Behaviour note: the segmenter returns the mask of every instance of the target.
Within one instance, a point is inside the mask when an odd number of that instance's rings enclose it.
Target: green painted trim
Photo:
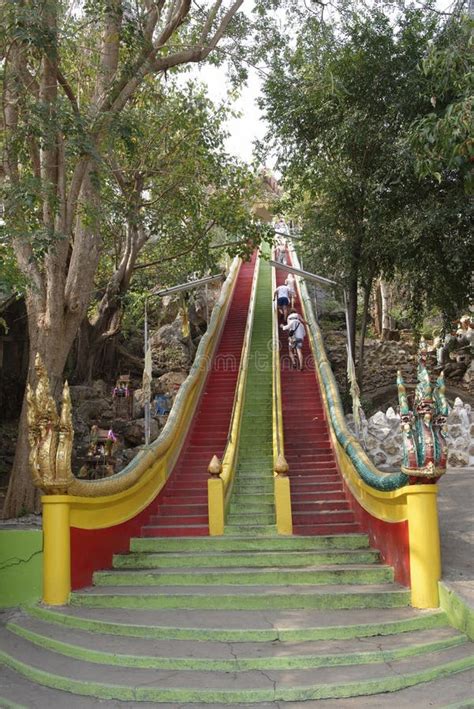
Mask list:
[[[474,609],[469,606],[467,602],[463,599],[453,590],[447,586],[445,582],[439,581],[439,588],[440,606],[446,613],[451,625],[466,634],[471,641],[474,641]]]
[[[66,656],[92,663],[134,668],[168,670],[184,670],[218,672],[240,672],[258,670],[314,669],[324,667],[331,667],[352,665],[373,664],[406,659],[459,646],[468,642],[467,637],[460,635],[438,641],[423,643],[401,648],[345,654],[295,656],[283,655],[276,657],[240,658],[224,660],[218,660],[214,658],[181,658],[131,655],[101,651],[61,641],[26,629],[16,623],[12,622],[7,624],[8,630],[38,646]]]
[[[29,679],[45,686],[86,696],[90,696],[102,699],[115,699],[124,701],[175,702],[199,702],[229,704],[274,701],[304,701],[318,699],[351,697],[397,691],[420,683],[442,678],[474,667],[474,657],[457,660],[416,672],[369,680],[334,684],[322,684],[304,687],[273,687],[266,689],[228,690],[218,690],[187,688],[132,687],[120,685],[112,685],[68,678],[34,668],[0,651],[0,661]]]
[[[207,640],[229,642],[305,641],[351,639],[359,637],[385,636],[418,630],[424,630],[447,627],[448,623],[446,613],[438,611],[423,614],[412,618],[389,622],[339,626],[316,627],[300,629],[274,628],[270,629],[180,628],[161,626],[137,625],[98,620],[74,616],[37,606],[33,606],[24,610],[32,617],[66,627],[119,636],[155,639],[184,640]]]
[[[0,608],[15,607],[24,604],[38,603],[42,595],[42,584],[43,534],[41,529],[20,530],[16,529],[5,529],[0,531],[0,572],[1,576],[0,591]]]
[[[202,609],[241,610],[290,609],[334,609],[407,607],[410,601],[410,591],[402,591],[339,593],[335,594],[291,595],[275,593],[259,596],[253,594],[225,595],[200,594],[188,595],[175,594],[171,595],[116,594],[91,594],[75,592],[71,595],[70,602],[72,606],[95,608],[127,608],[148,610],[159,609]]]

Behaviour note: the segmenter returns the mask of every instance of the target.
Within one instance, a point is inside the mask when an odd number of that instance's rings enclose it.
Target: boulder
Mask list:
[[[144,444],[145,438],[145,423],[143,418],[141,419],[136,419],[125,423],[122,434],[126,444],[133,446]],[[152,418],[150,422],[150,442],[156,439],[159,434],[159,424]]]
[[[194,347],[188,338],[184,338],[182,332],[182,322],[179,315],[172,323],[164,325],[151,335],[150,341],[153,359],[154,364],[160,369],[167,369],[173,371],[188,371],[190,367],[195,351]]]
[[[98,379],[93,382],[92,387],[95,397],[99,398],[100,397],[105,397],[111,394],[111,388],[103,379]]]
[[[454,439],[458,437],[463,435],[464,429],[460,422],[456,424],[454,424],[448,425],[448,435],[450,439]]]
[[[373,456],[373,461],[375,466],[384,465],[387,463],[387,456],[383,452],[379,450]]]
[[[153,380],[152,390],[153,388],[153,394],[169,395],[173,402],[181,386],[188,376],[185,372],[180,372],[172,371],[164,374],[158,378]]]
[[[97,396],[95,391],[92,386],[82,385],[70,385],[69,388],[71,399],[73,405],[77,405],[79,402],[94,398]]]
[[[87,422],[94,422],[102,418],[106,418],[110,420],[112,417],[111,401],[104,398],[100,398],[96,399],[86,399],[80,402],[78,406],[77,405],[78,415]]]
[[[464,467],[469,465],[469,454],[467,451],[463,451],[452,450],[448,452],[448,457],[447,461],[449,467]]]

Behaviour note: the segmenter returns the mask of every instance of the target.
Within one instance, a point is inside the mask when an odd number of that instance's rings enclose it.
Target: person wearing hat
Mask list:
[[[303,368],[303,342],[306,335],[306,331],[304,326],[308,323],[293,309],[288,316],[286,325],[281,325],[282,330],[288,331],[289,339],[288,338],[289,348],[289,352],[293,367],[302,370]]]

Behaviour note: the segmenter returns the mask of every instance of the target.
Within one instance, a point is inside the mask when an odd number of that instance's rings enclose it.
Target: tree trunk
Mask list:
[[[375,289],[374,298],[374,310],[373,315],[374,327],[377,337],[381,339],[382,333],[382,302],[380,290],[380,281],[377,281]]]
[[[34,365],[36,353],[40,354],[49,376],[50,380],[51,393],[58,402],[62,391],[62,376],[67,357],[72,344],[71,329],[62,324],[55,324],[50,328],[41,328],[35,327],[38,321],[38,314],[31,302],[27,302],[28,317],[29,325],[30,347],[28,371],[28,383],[34,388],[37,383],[36,373]],[[29,468],[29,450],[27,432],[27,405],[26,389],[24,394],[14,461],[10,477],[3,513],[4,518],[16,517],[27,512],[36,512],[40,511],[39,493],[33,484]]]
[[[393,305],[393,296],[391,286],[387,282],[380,278],[380,289],[382,308],[382,333],[383,337],[389,337],[389,332],[395,329],[395,321],[391,314],[391,310]]]
[[[363,389],[364,361],[364,354],[365,342],[368,320],[370,296],[372,288],[372,278],[370,281],[364,285],[364,294],[363,311],[360,336],[357,377],[360,393]]]
[[[90,349],[90,334],[91,326],[87,317],[81,323],[76,339],[73,364],[74,368],[74,372],[72,378],[74,382],[91,384],[92,379],[92,364],[93,360]]]
[[[355,360],[356,344],[356,322],[357,310],[358,292],[357,275],[352,275],[349,283],[347,307],[348,313],[348,329],[349,327],[348,338],[353,359]]]

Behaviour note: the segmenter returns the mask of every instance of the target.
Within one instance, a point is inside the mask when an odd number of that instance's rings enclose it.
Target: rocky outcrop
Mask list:
[[[402,437],[400,431],[400,417],[391,406],[386,412],[378,411],[368,419],[361,412],[361,429],[359,437],[361,443],[369,456],[376,466],[383,470],[399,470],[402,462]],[[448,416],[448,467],[464,467],[474,465],[474,414],[469,403],[464,404],[460,398],[456,398]],[[350,414],[345,417],[350,430],[355,433],[353,416]]]
[[[150,341],[154,368],[162,372],[165,370],[178,371],[189,371],[195,352],[195,347],[190,337],[183,335],[183,324],[181,316],[179,314],[173,322],[162,326],[156,331],[151,334]]]

